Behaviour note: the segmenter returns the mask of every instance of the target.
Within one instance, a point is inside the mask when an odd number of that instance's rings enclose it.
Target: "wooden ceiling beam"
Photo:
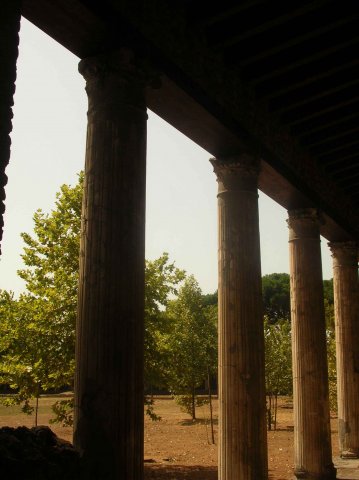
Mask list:
[[[188,16],[191,21],[201,28],[205,27],[209,27],[224,21],[249,9],[261,4],[267,0],[249,0],[226,7],[222,3],[219,10],[210,12],[208,8],[208,4],[207,0],[204,4],[202,4],[197,12],[193,14],[193,8],[191,3],[189,3],[188,8]],[[216,8],[218,5],[216,2]]]
[[[343,116],[343,117],[336,115],[334,120],[328,122],[328,117],[325,117],[314,126],[314,124],[303,124],[301,128],[293,128],[293,133],[298,137],[304,142],[306,142],[306,139],[318,133],[324,135],[326,130],[333,129],[333,127],[337,127],[340,129],[341,124],[349,122],[352,120],[359,121],[359,112],[355,113]]]
[[[315,53],[299,58],[297,57],[279,67],[268,70],[261,75],[251,79],[251,84],[256,87],[260,87],[260,85],[290,72],[301,69],[310,63],[317,64],[319,60],[330,56],[334,54],[340,54],[343,50],[350,49],[359,43],[359,37],[355,37],[343,42],[336,43],[335,45],[331,45]],[[286,49],[283,45],[281,49],[282,50]]]
[[[333,159],[324,160],[322,159],[320,163],[326,170],[330,170],[330,171],[334,170],[338,170],[343,163],[349,160],[351,160],[358,157],[358,151],[355,151],[357,152],[347,154],[347,155],[331,158]]]
[[[323,136],[323,138],[315,142],[309,143],[306,145],[308,146],[310,151],[315,154],[315,149],[324,147],[325,149],[325,145],[331,142],[336,141],[339,139],[345,141],[345,137],[350,136],[354,133],[355,133],[359,132],[359,127],[358,123],[355,127],[347,130],[343,130],[342,132],[335,134],[330,134],[327,136]]]
[[[266,48],[265,44],[257,55],[251,55],[246,59],[241,60],[237,63],[240,67],[245,68],[252,66],[256,63],[273,56],[284,51],[288,50],[293,47],[295,47],[307,41],[313,42],[313,49],[316,43],[313,40],[325,34],[331,35],[334,30],[345,27],[349,23],[353,21],[353,16],[348,16],[328,23],[319,28],[310,31],[304,34],[294,37],[287,41],[285,41],[273,47]],[[322,49],[317,54],[319,59],[322,55]],[[334,51],[335,46],[334,46],[326,51]],[[307,55],[306,54],[302,60],[306,63]],[[349,42],[352,39],[348,39]]]
[[[315,110],[316,111],[310,111],[304,114],[297,114],[296,116],[292,114],[292,115],[286,114],[282,119],[285,124],[291,127],[307,121],[311,119],[319,117],[324,115],[330,112],[334,112],[339,109],[346,106],[350,107],[351,105],[355,105],[359,100],[359,95],[351,99],[345,100],[334,105],[331,105],[327,107]]]
[[[259,98],[265,98],[267,101],[272,100],[297,91],[314,84],[322,81],[326,79],[331,80],[336,74],[341,73],[345,73],[353,67],[359,66],[359,60],[357,59],[352,61],[341,65],[337,65],[331,69],[323,71],[318,71],[315,75],[311,75],[304,78],[300,80],[296,79],[293,83],[285,82],[285,86],[279,88],[274,86],[271,91],[266,93],[256,90]],[[350,77],[350,71],[349,74]]]
[[[270,110],[276,113],[281,115],[292,110],[296,109],[298,107],[302,107],[313,103],[326,97],[336,97],[334,95],[348,90],[348,94],[352,97],[351,90],[354,94],[358,89],[352,87],[357,87],[359,84],[359,77],[355,78],[339,84],[334,87],[327,89],[320,90],[312,95],[303,96],[303,98],[296,100],[293,99],[289,96],[284,98],[280,101],[275,101],[269,102],[269,106]],[[335,104],[335,100],[328,99],[327,104]],[[316,110],[316,106],[312,109]]]
[[[230,36],[226,39],[215,42],[211,42],[211,47],[222,49],[245,41],[257,35],[282,25],[299,17],[318,9],[322,5],[327,3],[327,0],[319,0],[319,1],[300,6],[300,7],[281,15],[277,16],[246,31]]]
[[[325,158],[328,158],[333,157],[333,153],[336,156],[341,154],[339,152],[347,150],[350,148],[355,147],[359,144],[359,137],[358,139],[351,142],[345,145],[341,145],[328,151],[321,153],[319,153],[315,156],[320,159],[323,158],[325,163]],[[341,160],[342,162],[342,157]]]

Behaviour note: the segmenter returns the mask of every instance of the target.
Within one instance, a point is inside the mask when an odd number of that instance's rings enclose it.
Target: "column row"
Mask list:
[[[87,480],[143,480],[143,351],[146,140],[146,105],[145,96],[146,76],[130,51],[124,50],[81,61],[79,69],[86,79],[89,102],[82,228],[76,358],[74,442],[83,455]],[[219,242],[219,380],[220,434],[219,476],[221,480],[266,480],[268,476],[265,410],[264,351],[262,313],[260,252],[258,212],[258,178],[261,160],[250,152],[241,152],[236,155],[211,160],[218,178]],[[326,339],[319,239],[320,217],[316,209],[289,211],[295,431],[295,474],[297,478],[328,480],[336,477],[331,455],[326,352]],[[340,448],[343,456],[359,457],[359,352],[357,243],[331,243],[334,262]],[[13,20],[14,31],[18,28],[19,14],[17,10]],[[3,161],[7,162],[8,146]],[[15,66],[14,54],[10,68]],[[16,50],[17,37],[15,33],[14,44]]]
[[[250,480],[267,478],[267,457],[265,423],[264,355],[262,313],[257,189],[259,162],[254,155],[243,153],[211,160],[218,180],[219,270],[219,389],[220,423],[219,480]],[[336,470],[332,462],[325,318],[320,243],[320,227],[322,220],[317,209],[307,208],[288,211],[293,369],[294,434],[295,477],[315,480],[329,480],[336,478]],[[359,336],[358,323],[358,248],[355,242],[331,244],[334,261],[334,277],[336,324],[340,451],[342,456],[354,458],[358,456],[359,434],[358,375]]]
[[[77,360],[74,440],[87,464],[87,479],[143,479],[143,345],[144,253],[146,136],[145,76],[127,49],[116,53],[82,61],[79,69],[86,79],[89,102],[80,266],[79,304],[77,333]],[[219,374],[220,436],[219,475],[221,480],[264,480],[268,477],[265,408],[264,345],[262,314],[258,197],[259,158],[247,152],[211,160],[218,179],[219,242]],[[316,209],[289,211],[291,290],[295,432],[295,477],[320,480],[336,478],[331,454],[325,324],[320,246],[320,217]],[[353,322],[357,319],[357,271],[356,245],[333,245],[338,354],[340,439],[343,455],[358,455],[358,419],[356,403],[358,396],[358,333]]]
[[[86,79],[89,103],[82,227],[76,357],[75,410],[74,440],[83,457],[86,468],[84,475],[88,480],[143,480],[143,347],[146,142],[146,112],[145,89],[147,77],[130,51],[123,50],[81,61],[79,69]],[[236,155],[211,160],[218,178],[219,244],[219,363],[220,445],[219,480],[266,480],[268,476],[265,413],[264,348],[262,316],[260,252],[258,211],[258,192],[259,158],[251,153],[241,152]],[[289,211],[289,235],[295,431],[295,477],[317,480],[334,479],[336,475],[331,453],[325,325],[320,247],[320,216],[315,208]],[[359,333],[358,246],[356,242],[330,243],[334,264],[335,321],[337,350],[339,440],[341,456],[359,458]],[[0,128],[1,153],[0,164],[0,215],[3,211],[5,176],[4,171],[9,155],[12,99],[15,79],[21,2],[6,0],[2,22],[5,66],[0,94],[4,101],[2,116],[4,127]]]

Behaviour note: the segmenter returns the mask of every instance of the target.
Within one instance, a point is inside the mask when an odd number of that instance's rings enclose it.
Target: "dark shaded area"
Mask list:
[[[0,428],[0,472],[6,472],[6,478],[26,480],[76,480],[80,479],[80,458],[78,453],[70,443],[57,437],[48,426],[44,426],[34,427],[30,429],[26,427],[22,426],[16,428],[6,427]]]
[[[15,90],[16,68],[16,62],[18,54],[18,48],[19,38],[18,33],[20,25],[20,0],[5,0],[1,2],[1,17],[0,21],[1,29],[1,43],[0,47],[1,69],[0,96],[0,112],[1,116],[0,127],[0,241],[2,240],[3,228],[4,223],[3,216],[5,209],[5,187],[7,183],[7,177],[5,170],[9,162],[11,141],[10,136],[12,129],[12,115],[13,97]]]

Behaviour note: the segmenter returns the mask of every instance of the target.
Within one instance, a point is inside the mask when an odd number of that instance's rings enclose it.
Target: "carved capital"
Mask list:
[[[258,184],[258,178],[260,170],[260,162],[259,158],[246,152],[240,154],[224,157],[218,157],[210,159],[217,177],[219,188],[219,194],[227,191],[240,190],[244,190],[257,192]]]
[[[345,241],[341,242],[329,242],[328,245],[331,251],[333,260],[333,267],[346,266],[352,266],[357,267],[358,263],[358,254],[359,252],[358,247],[358,243],[354,241]]]
[[[319,238],[320,232],[320,225],[324,223],[324,221],[318,209],[314,208],[306,208],[302,209],[296,209],[288,211],[288,217],[287,222],[289,229],[289,241],[291,241],[302,238]]]
[[[159,82],[158,78],[155,74],[144,61],[138,59],[132,51],[126,48],[121,49],[81,60],[78,68],[80,72],[86,80],[86,91],[88,95],[89,103],[88,115],[104,113],[108,116],[112,113],[118,112],[119,108],[125,108],[144,113],[146,112],[145,91],[146,86],[159,87]]]

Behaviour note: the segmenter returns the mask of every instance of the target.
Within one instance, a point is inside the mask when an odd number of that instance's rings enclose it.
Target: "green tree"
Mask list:
[[[203,295],[202,301],[204,306],[217,306],[218,304],[218,290],[215,291],[215,292],[211,294],[207,294]]]
[[[280,319],[290,319],[290,282],[289,275],[285,273],[272,273],[262,277],[262,290],[264,313],[267,317],[269,322],[273,323]]]
[[[18,300],[13,300],[11,316],[7,315],[7,332],[2,324],[3,337],[7,338],[8,344],[6,350],[1,357],[0,372],[1,383],[7,383],[15,392],[12,396],[3,398],[4,404],[21,404],[24,412],[30,414],[35,409],[29,404],[32,398],[36,398],[35,415],[35,426],[37,422],[38,402],[40,394],[54,388],[65,386],[72,382],[73,370],[73,358],[70,362],[70,370],[63,369],[64,353],[63,340],[58,334],[50,319],[45,320],[43,300],[24,293]]]
[[[13,332],[11,328],[13,323],[13,320],[16,315],[15,313],[16,303],[13,292],[8,292],[4,290],[0,290],[0,329],[1,333],[0,338],[0,361],[3,361],[4,355],[7,354],[11,345],[13,337]]]
[[[146,390],[152,390],[153,387],[158,388],[165,388],[167,383],[166,377],[167,353],[164,343],[164,337],[168,332],[169,326],[167,317],[165,313],[165,309],[168,305],[170,297],[177,295],[177,291],[178,285],[185,279],[185,272],[177,268],[174,263],[170,263],[168,253],[163,253],[158,259],[152,260],[146,260],[145,275],[145,324],[144,347],[145,371],[145,386]]]
[[[167,336],[166,347],[167,345],[169,363],[168,367],[168,379],[170,390],[175,396],[176,400],[192,418],[196,420],[196,407],[202,404],[203,400],[196,394],[196,390],[204,384],[208,377],[208,371],[211,373],[215,372],[217,363],[217,344],[216,321],[213,309],[206,309],[203,305],[203,296],[197,281],[190,275],[179,290],[178,298],[170,302],[167,312],[170,322],[170,332]]]
[[[292,373],[291,350],[291,326],[287,319],[282,319],[273,324],[265,317],[264,327],[265,347],[265,373],[267,404],[268,430],[270,430],[273,423],[276,430],[277,402],[278,395],[292,395]]]
[[[79,182],[73,187],[64,184],[56,195],[55,207],[48,215],[39,209],[34,215],[34,229],[32,234],[25,233],[21,234],[25,244],[22,257],[25,265],[18,273],[25,281],[27,292],[17,300],[9,292],[1,292],[0,301],[0,325],[2,333],[0,347],[0,353],[2,362],[0,367],[1,381],[12,385],[18,393],[12,397],[14,402],[23,403],[26,410],[30,412],[29,401],[50,388],[72,387],[74,372],[75,329],[78,285],[78,265],[81,219],[81,210],[83,183],[83,175],[79,174]],[[162,339],[168,328],[168,322],[164,313],[170,297],[176,295],[178,285],[186,274],[169,261],[168,253],[164,253],[159,259],[146,261],[145,272],[146,287],[145,292],[145,381],[147,386],[163,387],[166,382],[164,376],[166,362]],[[61,417],[68,406],[59,401],[54,408]]]
[[[337,411],[337,380],[336,357],[335,325],[334,301],[333,294],[333,284],[332,280],[327,280],[325,281],[326,286],[324,292],[324,304],[325,310],[326,332],[328,363],[329,396],[330,407],[332,411]]]
[[[337,380],[336,357],[336,349],[335,334],[334,330],[329,328],[326,332],[327,345],[328,365],[329,394],[329,399],[330,409],[335,412],[337,411]]]
[[[334,298],[333,283],[333,279],[329,279],[331,280],[323,280],[323,286],[324,298],[328,303],[329,305],[333,305],[334,303]]]
[[[25,245],[22,257],[26,267],[17,273],[25,281],[27,293],[20,296],[18,300],[12,300],[12,315],[6,316],[11,327],[11,336],[4,334],[11,341],[6,355],[2,357],[1,370],[2,381],[11,384],[17,392],[9,401],[23,404],[24,410],[31,412],[29,404],[30,398],[38,398],[40,392],[67,386],[71,387],[73,383],[75,332],[78,278],[78,265],[83,175],[79,174],[79,181],[75,187],[64,185],[56,195],[55,207],[49,215],[40,210],[34,214],[34,234],[22,233]]]

